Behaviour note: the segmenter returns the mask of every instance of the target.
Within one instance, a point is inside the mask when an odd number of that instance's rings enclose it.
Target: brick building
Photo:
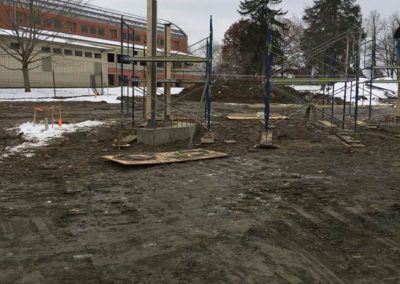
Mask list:
[[[32,85],[49,85],[42,82],[35,82],[35,77],[42,77],[41,81],[50,81],[42,79],[51,74],[35,74],[37,73],[53,71],[58,69],[58,73],[62,73],[67,82],[63,82],[63,86],[80,87],[91,82],[93,76],[99,76],[99,69],[105,85],[116,86],[120,84],[120,42],[122,36],[126,43],[124,53],[131,52],[134,43],[137,57],[145,55],[146,31],[146,18],[95,6],[60,0],[52,3],[59,3],[60,7],[68,4],[68,13],[55,17],[50,13],[45,15],[41,20],[45,29],[44,33],[57,32],[55,39],[47,42],[44,38],[39,46],[44,52],[43,58],[48,57],[49,53],[53,54],[51,59],[42,60],[32,78]],[[175,53],[186,53],[188,46],[188,38],[184,31],[172,23],[172,47]],[[24,22],[25,12],[13,4],[14,0],[2,1],[0,5],[8,5],[8,13],[13,13],[18,24],[23,26]],[[1,79],[8,77],[6,87],[19,87],[19,80],[13,76],[19,76],[19,73],[12,74],[0,66],[0,86],[5,86]],[[124,65],[124,75],[125,79],[134,77],[143,78],[145,64],[138,62],[135,68],[135,74],[132,73],[132,66]],[[175,79],[183,78],[196,77],[194,73],[190,73],[191,65],[181,65],[177,64],[174,68]],[[157,41],[158,46],[161,50],[164,45],[164,25],[168,21],[160,20]],[[0,36],[9,36],[10,23],[0,16],[0,27],[3,31]],[[0,65],[5,63],[13,65],[18,64],[4,54],[0,54]],[[134,31],[124,28],[121,32],[121,15],[125,21]],[[79,74],[83,69],[87,74],[81,76],[79,81],[73,78],[69,73]],[[72,61],[77,64],[68,64],[68,71],[64,70],[65,64]],[[161,76],[163,68],[159,65]],[[48,68],[51,66],[59,66],[56,68]],[[127,84],[131,84],[130,80],[126,80]],[[77,66],[77,70],[70,66]],[[9,48],[12,48],[12,41]],[[67,77],[72,77],[69,81]]]

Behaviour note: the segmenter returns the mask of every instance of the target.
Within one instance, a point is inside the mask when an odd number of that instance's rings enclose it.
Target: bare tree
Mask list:
[[[62,28],[62,17],[69,13],[73,8],[73,4],[81,3],[78,1],[69,1],[71,2],[56,0],[0,0],[0,21],[3,28],[0,35],[0,49],[21,64],[18,68],[14,66],[0,65],[9,70],[21,70],[23,76],[25,92],[31,92],[29,74],[30,70],[38,67],[36,63],[43,59],[42,50],[37,47],[39,43],[45,41],[53,41]],[[48,53],[45,57],[50,57]]]
[[[369,56],[368,60],[366,60],[367,68],[376,67],[378,63],[382,63],[382,46],[378,45],[378,44],[383,42],[384,38],[384,33],[385,25],[383,20],[382,22],[381,16],[377,10],[375,10],[370,13],[369,17],[365,20],[365,24],[364,29],[366,31],[368,39],[371,39],[371,43],[367,46],[368,52],[366,52]],[[374,77],[382,75],[382,70],[375,69],[370,69],[374,71]]]
[[[379,55],[385,66],[392,66],[396,65],[396,44],[393,37],[397,29],[400,25],[400,14],[395,14],[390,17],[384,21],[384,26],[383,37],[379,45],[381,52]],[[393,78],[396,72],[399,72],[395,69],[391,68],[386,70],[386,75]]]
[[[285,18],[281,20],[286,26],[286,32],[283,36],[283,47],[284,61],[286,65],[291,67],[286,68],[289,70],[281,70],[290,72],[296,70],[304,70],[306,64],[304,56],[304,52],[302,50],[302,42],[301,42],[304,32],[304,27],[305,25],[301,18],[293,17],[291,19]]]

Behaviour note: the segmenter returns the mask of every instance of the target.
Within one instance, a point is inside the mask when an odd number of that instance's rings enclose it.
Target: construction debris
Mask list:
[[[350,133],[343,132],[339,132],[337,135],[337,136],[341,141],[344,145],[350,148],[365,148],[367,147],[363,144],[362,144],[360,140],[353,139],[353,137],[349,136]]]
[[[213,133],[211,132],[207,132],[201,139],[201,144],[213,144],[215,142],[215,138]]]
[[[122,165],[129,166],[134,166],[155,165],[176,163],[194,161],[227,157],[229,154],[201,149],[195,149],[191,150],[184,150],[180,151],[168,152],[145,154],[117,155],[103,156],[104,159],[115,162]]]
[[[263,131],[261,137],[260,143],[255,147],[259,148],[272,149],[276,149],[277,147],[273,145],[273,135],[272,131]]]

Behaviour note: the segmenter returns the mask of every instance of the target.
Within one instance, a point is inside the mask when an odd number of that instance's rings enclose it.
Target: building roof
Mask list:
[[[147,25],[147,21],[145,17],[140,16],[128,13],[117,11],[112,9],[108,9],[93,5],[79,2],[75,0],[58,0],[54,1],[45,1],[44,4],[48,5],[50,9],[57,9],[57,6],[53,7],[58,4],[61,10],[65,5],[69,5],[68,13],[78,16],[98,20],[105,21],[117,24],[120,24],[121,20],[121,16],[123,16],[125,22],[133,27],[141,28],[146,29]],[[173,34],[179,36],[187,37],[186,33],[180,28],[175,24],[169,21],[161,19],[158,19],[158,28],[160,32],[164,31],[164,24],[171,24]],[[15,0],[5,0],[11,3],[15,2]]]
[[[122,42],[109,40],[70,34],[62,33],[58,33],[43,31],[41,35],[37,38],[40,40],[46,42],[50,42],[71,45],[96,49],[103,50],[115,50],[116,48],[120,48]],[[14,30],[0,29],[0,36],[7,36],[14,37],[15,35]],[[172,55],[192,55],[180,51],[172,50]],[[143,45],[134,44],[135,48],[142,50],[148,48]],[[29,33],[21,31],[22,37],[29,37]],[[128,47],[128,43],[124,43],[124,47],[127,48]],[[158,48],[157,51],[162,52],[165,50]],[[129,44],[129,47],[132,48],[133,44]]]

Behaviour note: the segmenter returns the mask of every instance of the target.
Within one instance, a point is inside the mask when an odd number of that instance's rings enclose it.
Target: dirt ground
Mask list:
[[[97,128],[91,131],[68,134],[45,147],[35,149],[33,158],[19,154],[0,160],[0,283],[400,283],[400,139],[395,137],[397,129],[386,130],[362,128],[356,136],[366,145],[366,149],[350,149],[334,138],[335,130],[304,124],[301,111],[276,125],[274,137],[278,150],[255,149],[254,145],[259,141],[260,123],[256,121],[229,121],[224,116],[229,113],[254,111],[243,105],[214,103],[213,127],[218,141],[207,148],[230,153],[228,158],[188,163],[139,168],[125,168],[103,160],[100,156],[118,152],[111,145],[119,132],[119,124]],[[21,143],[22,138],[4,130],[32,119],[32,103],[4,103],[0,104],[0,155],[6,146]],[[78,122],[90,119],[118,121],[118,106],[97,103],[62,103],[65,121]],[[187,141],[157,148],[134,145],[123,153],[185,149]],[[292,114],[299,106],[272,105],[273,113]],[[192,103],[177,105],[181,108],[198,109],[198,104]],[[237,144],[224,144],[225,139],[235,139]]]

